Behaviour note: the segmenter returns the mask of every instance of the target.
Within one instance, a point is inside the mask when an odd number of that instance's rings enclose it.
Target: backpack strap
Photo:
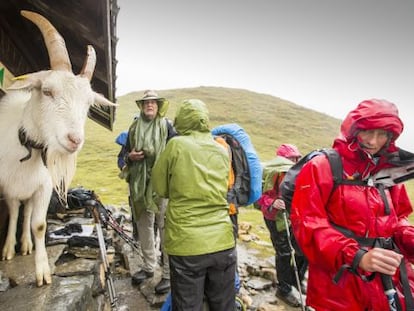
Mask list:
[[[386,196],[385,189],[385,185],[381,183],[369,184],[369,181],[365,181],[358,179],[343,179],[343,170],[342,161],[339,154],[335,149],[329,148],[319,150],[326,155],[330,164],[331,169],[334,183],[334,187],[329,198],[330,200],[332,193],[338,185],[342,184],[353,185],[366,186],[368,187],[375,186],[378,190],[384,203],[385,213],[386,215],[390,215],[390,206]]]
[[[277,172],[274,177],[274,181],[273,190],[275,191],[277,199],[279,197],[280,191],[280,184],[282,181],[285,174],[284,172]]]
[[[167,118],[165,118],[167,125],[167,133],[168,131],[167,138],[167,142],[172,138],[175,136],[177,136],[177,133],[175,129],[171,120]]]
[[[321,152],[327,156],[331,169],[333,178],[334,186],[334,187],[333,191],[338,185],[342,184],[353,185],[368,186],[368,182],[358,179],[344,179],[343,176],[343,171],[342,160],[339,154],[335,149],[331,148],[325,148],[320,150]]]
[[[343,180],[343,170],[342,161],[340,156],[338,152],[334,149],[330,148],[325,148],[327,149],[321,149],[321,152],[325,154],[327,157],[331,168],[333,179],[334,185],[336,185],[340,184]]]

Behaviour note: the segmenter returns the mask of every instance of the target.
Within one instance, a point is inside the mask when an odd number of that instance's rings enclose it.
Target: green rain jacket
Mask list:
[[[132,212],[135,220],[139,219],[144,210],[158,212],[158,198],[153,191],[151,183],[151,170],[156,160],[165,148],[168,134],[168,128],[165,116],[169,106],[169,102],[163,98],[158,100],[157,99],[158,109],[157,117],[152,120],[147,120],[143,114],[142,102],[136,102],[141,111],[140,117],[135,119],[128,131],[128,142],[127,146],[128,152],[133,149],[139,150],[143,150],[145,154],[144,160],[140,161],[128,161],[121,175],[129,184],[130,196],[132,207]]]
[[[196,100],[183,101],[177,112],[174,124],[179,136],[172,138],[157,161],[152,172],[153,189],[160,196],[170,198],[166,213],[165,236],[165,249],[169,255],[187,256],[207,254],[229,249],[235,246],[232,225],[229,215],[229,207],[226,199],[228,183],[229,165],[229,158],[226,150],[214,141],[209,129],[208,112],[203,102]]]

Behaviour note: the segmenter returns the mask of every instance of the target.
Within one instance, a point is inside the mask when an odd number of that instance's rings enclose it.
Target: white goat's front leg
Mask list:
[[[19,213],[20,201],[18,200],[10,199],[6,198],[6,202],[8,207],[9,215],[9,220],[7,237],[2,251],[2,259],[10,260],[15,256],[16,236],[16,232],[17,224]]]
[[[24,255],[30,254],[32,253],[33,245],[31,235],[31,219],[33,206],[32,204],[28,204],[27,202],[28,201],[24,202],[24,212],[23,225],[21,239],[20,238],[21,244],[21,254]]]
[[[32,219],[31,224],[32,232],[34,237],[35,245],[35,256],[36,276],[37,286],[41,286],[45,283],[46,284],[50,284],[52,280],[45,244],[45,235],[47,224],[46,219],[48,206],[51,198],[52,190],[50,186],[50,191],[43,188],[40,190],[36,191],[31,200],[28,201],[27,204],[32,210]]]

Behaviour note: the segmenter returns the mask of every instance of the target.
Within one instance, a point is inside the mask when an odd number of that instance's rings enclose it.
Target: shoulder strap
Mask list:
[[[368,186],[367,182],[359,179],[344,179],[343,176],[343,171],[342,160],[339,154],[335,149],[331,148],[326,148],[319,150],[327,156],[331,169],[333,178],[334,186],[335,187],[341,184]]]
[[[273,189],[275,190],[277,198],[278,197],[279,197],[281,191],[280,187],[283,180],[286,174],[286,172],[277,172],[275,178],[274,182],[274,186]]]
[[[362,180],[356,179],[343,179],[343,169],[342,160],[339,154],[335,149],[331,148],[324,148],[319,151],[325,154],[329,162],[331,168],[333,179],[333,187],[328,198],[328,202],[330,201],[333,194],[336,189],[339,185],[352,185],[367,186],[367,182]]]
[[[166,121],[168,134],[167,135],[167,142],[173,137],[177,135],[177,133],[173,125],[171,120],[167,118],[165,118]]]
[[[342,161],[339,154],[338,153],[335,149],[329,148],[321,149],[321,150],[327,157],[331,168],[334,184],[335,185],[337,185],[341,183],[343,179],[343,170]]]

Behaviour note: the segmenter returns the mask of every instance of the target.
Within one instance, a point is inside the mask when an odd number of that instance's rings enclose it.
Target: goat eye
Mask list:
[[[43,94],[44,96],[53,97],[52,91],[48,89],[43,89]]]

